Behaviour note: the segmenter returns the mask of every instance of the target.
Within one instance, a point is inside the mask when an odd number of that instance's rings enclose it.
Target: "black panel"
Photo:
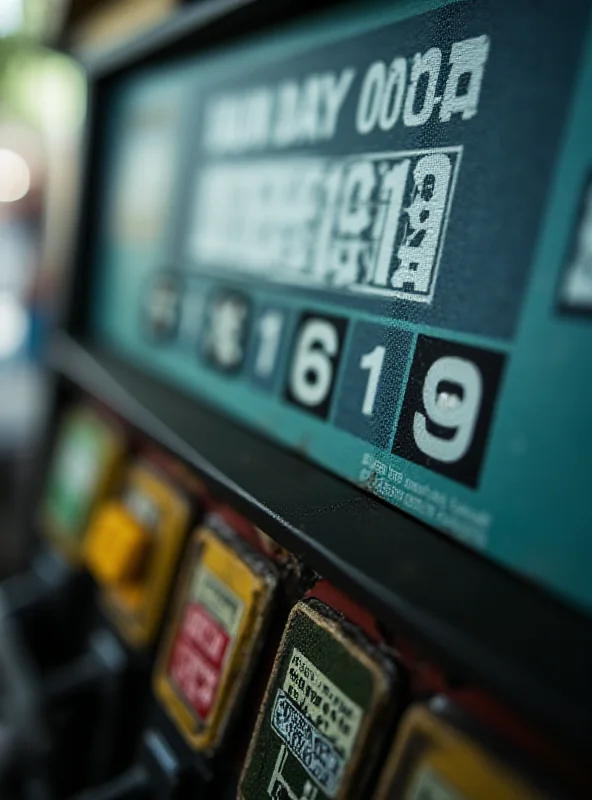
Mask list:
[[[221,498],[227,500],[286,547],[306,559],[313,568],[368,606],[391,631],[410,633],[426,655],[436,659],[454,681],[479,682],[575,745],[588,748],[592,742],[592,631],[588,620],[528,583],[517,578],[403,514],[206,409],[137,370],[109,352],[85,348],[64,335],[55,341],[51,356],[52,367],[70,383],[97,397],[157,442],[188,462]]]

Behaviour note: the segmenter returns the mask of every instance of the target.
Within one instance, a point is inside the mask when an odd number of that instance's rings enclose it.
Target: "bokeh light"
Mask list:
[[[4,148],[0,148],[0,202],[14,202],[24,197],[27,193],[30,187],[31,176],[29,168],[24,158],[17,153],[9,149]]]
[[[15,355],[25,343],[29,328],[29,320],[26,310],[12,293],[4,292],[0,294],[0,359],[6,359]]]

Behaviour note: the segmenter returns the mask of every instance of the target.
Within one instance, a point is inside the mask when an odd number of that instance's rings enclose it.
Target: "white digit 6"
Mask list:
[[[482,394],[482,378],[479,369],[470,361],[456,357],[449,356],[440,358],[432,364],[425,377],[422,395],[427,418],[433,423],[454,432],[450,438],[443,438],[428,432],[425,415],[416,411],[413,423],[413,432],[416,445],[426,455],[442,462],[451,463],[460,460],[467,452],[471,443],[481,404]],[[456,392],[439,391],[439,386],[444,381],[457,385],[460,391]]]
[[[300,333],[290,373],[290,388],[294,398],[305,406],[312,407],[319,405],[326,399],[330,392],[333,378],[334,369],[332,359],[337,353],[339,346],[339,338],[335,327],[327,321],[319,319],[311,319],[305,323]]]

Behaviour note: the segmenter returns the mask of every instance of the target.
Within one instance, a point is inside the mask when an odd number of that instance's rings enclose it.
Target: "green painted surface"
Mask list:
[[[382,707],[376,702],[379,691],[375,670],[383,669],[378,661],[373,670],[359,658],[360,646],[350,641],[344,645],[325,624],[323,605],[313,600],[311,607],[320,617],[315,619],[298,609],[291,615],[278,655],[252,748],[239,789],[244,800],[258,800],[263,797],[295,797],[301,800],[321,800],[355,795],[360,789],[360,774],[366,770],[371,754],[365,746],[368,742],[366,725]],[[389,678],[387,673],[382,692]],[[357,761],[363,752],[363,761]]]
[[[592,376],[589,366],[592,320],[577,303],[565,304],[565,283],[582,223],[582,205],[592,161],[592,58],[588,3],[574,3],[567,15],[553,2],[504,4],[484,1],[472,3],[371,3],[352,7],[346,16],[331,14],[240,46],[128,77],[111,99],[107,167],[102,188],[105,210],[100,226],[95,316],[96,336],[133,362],[358,485],[504,565],[589,609],[592,604],[590,518],[588,488],[592,448]],[[355,154],[368,162],[382,154],[384,164],[413,169],[421,152],[443,152],[457,177],[432,301],[423,303],[286,284],[196,258],[188,243],[199,216],[194,205],[196,184],[209,166],[319,158],[332,165]],[[353,65],[357,71],[333,140],[277,150],[211,155],[202,144],[203,114],[210,99],[328,70]],[[404,57],[410,70],[414,57],[438,46],[446,65],[453,43],[482,35],[490,39],[477,114],[443,123],[435,110],[430,123],[357,137],[354,122],[363,77],[374,60]],[[414,430],[415,414],[431,419],[421,397],[431,359],[473,360],[481,377],[477,418],[470,430],[468,449],[454,464],[419,451]],[[330,397],[319,413],[293,401],[290,383],[304,316],[346,320]],[[229,291],[234,308],[248,317],[241,363],[233,371],[215,368],[207,344],[214,297]],[[149,282],[166,269],[184,281],[181,321],[170,342],[154,343],[143,321]],[[381,419],[361,417],[361,407],[371,370],[360,367],[360,355],[373,353],[373,332],[378,346],[396,349],[396,363],[380,377],[375,404]],[[279,310],[285,323],[272,372],[262,381],[255,374],[263,314]],[[437,384],[438,399],[450,415],[466,399],[470,377]],[[428,429],[442,443],[455,438],[460,424]],[[155,163],[162,167],[146,186],[141,180]],[[385,545],[384,558],[397,558]],[[442,89],[449,68],[439,78]]]

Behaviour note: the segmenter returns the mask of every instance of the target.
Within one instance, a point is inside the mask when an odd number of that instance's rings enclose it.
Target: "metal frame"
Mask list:
[[[266,0],[211,0],[180,11],[173,19],[129,46],[89,65],[90,104],[77,241],[62,307],[62,326],[51,348],[50,366],[58,380],[49,419],[54,419],[68,387],[75,387],[101,400],[142,432],[192,466],[212,490],[355,599],[365,604],[393,634],[404,633],[444,670],[449,680],[485,688],[572,746],[582,750],[592,745],[592,621],[574,608],[408,516],[139,371],[119,357],[92,343],[87,328],[90,296],[93,228],[97,199],[93,188],[101,169],[102,98],[119,76],[140,65],[154,64],[265,29],[320,8],[313,2],[275,4]],[[46,459],[41,459],[41,480]]]

